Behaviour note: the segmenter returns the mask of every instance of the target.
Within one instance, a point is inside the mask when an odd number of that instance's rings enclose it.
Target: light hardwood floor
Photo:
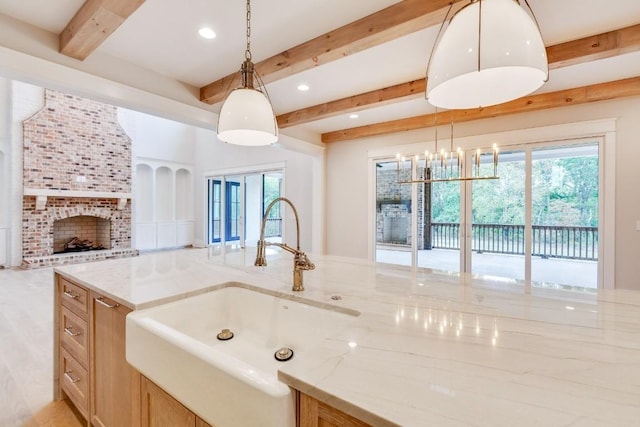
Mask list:
[[[78,416],[65,402],[53,402],[53,269],[25,270],[15,270],[5,269],[0,271],[0,427],[38,426],[61,427],[83,426]]]

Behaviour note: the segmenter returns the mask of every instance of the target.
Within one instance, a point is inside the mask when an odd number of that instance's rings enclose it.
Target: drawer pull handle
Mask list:
[[[73,292],[69,291],[64,291],[64,295],[72,299],[78,299],[80,295],[78,294],[74,294]]]
[[[111,309],[119,307],[119,305],[118,303],[112,304],[110,304],[104,300],[104,297],[95,298],[95,301],[106,307]]]
[[[71,376],[72,370],[68,370],[70,371],[65,371],[64,375],[68,380],[69,381],[74,384],[79,382],[80,380],[80,378],[74,378]]]
[[[69,326],[64,328],[64,332],[69,335],[69,336],[74,337],[81,335],[81,332],[73,332],[73,327],[71,326]]]

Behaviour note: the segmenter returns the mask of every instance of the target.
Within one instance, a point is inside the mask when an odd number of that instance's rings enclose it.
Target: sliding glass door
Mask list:
[[[380,262],[489,276],[538,285],[556,285],[594,288],[598,286],[598,256],[600,197],[600,139],[531,144],[501,148],[497,170],[498,179],[434,182],[424,182],[424,159],[414,157],[407,160],[380,160],[376,162],[376,261]],[[481,177],[494,175],[493,155],[482,156],[479,167]],[[467,149],[465,158],[471,159],[476,151]],[[412,179],[419,182],[406,183]]]
[[[501,153],[497,171],[499,179],[471,181],[471,272],[479,275],[511,278],[525,281],[525,214],[526,210],[525,195],[525,162],[526,152],[522,150],[510,150]],[[486,156],[482,156],[486,158],[480,163],[480,175],[492,176],[494,167],[493,160]]]

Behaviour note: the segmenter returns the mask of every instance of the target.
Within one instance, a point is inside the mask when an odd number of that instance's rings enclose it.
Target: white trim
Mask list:
[[[455,145],[464,149],[479,148],[488,148],[494,143],[503,146],[521,145],[529,143],[537,143],[569,139],[579,139],[591,137],[600,137],[606,133],[611,132],[615,133],[616,127],[616,119],[603,119],[597,120],[571,123],[487,134],[455,138]],[[433,150],[436,141],[424,141],[424,142],[379,148],[368,151],[368,158],[387,158],[400,152],[406,155],[421,153],[426,149]]]
[[[26,196],[61,197],[86,198],[98,198],[121,199],[129,199],[132,197],[132,193],[109,192],[85,191],[64,190],[42,189],[24,188],[23,194]]]
[[[616,197],[615,175],[616,165],[616,135],[615,128],[605,133],[603,139],[600,144],[599,153],[600,175],[602,179],[600,182],[599,194],[603,199],[600,204],[599,223],[599,235],[603,237],[600,241],[598,252],[598,257],[603,261],[598,270],[598,287],[601,289],[615,289],[615,219],[616,207],[615,203]]]
[[[271,171],[280,170],[284,171],[286,167],[286,161],[282,162],[270,163],[243,166],[223,169],[219,169],[211,171],[205,171],[203,174],[205,178],[209,178],[226,176],[239,175],[254,174]]]

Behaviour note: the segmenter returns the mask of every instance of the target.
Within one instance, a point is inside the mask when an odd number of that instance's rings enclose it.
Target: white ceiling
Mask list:
[[[175,80],[194,89],[237,71],[244,57],[245,41],[245,2],[224,0],[148,0],[95,51],[114,57]],[[267,88],[277,114],[283,113],[356,94],[423,77],[437,28],[433,27],[269,84]],[[394,4],[398,0],[252,0],[252,54],[256,62]],[[549,45],[640,23],[640,0],[529,0],[539,22],[545,43]],[[549,82],[538,91],[546,92],[640,75],[640,52],[551,71]],[[81,5],[84,0],[0,0],[0,13],[55,34],[59,33]],[[345,115],[297,126],[299,131],[319,133],[383,121],[429,113],[434,111],[423,98],[360,112],[358,119],[350,119]],[[204,40],[196,32],[203,25],[211,26],[218,35],[214,40]],[[299,92],[296,88],[299,83],[306,83],[312,88],[307,92]]]

